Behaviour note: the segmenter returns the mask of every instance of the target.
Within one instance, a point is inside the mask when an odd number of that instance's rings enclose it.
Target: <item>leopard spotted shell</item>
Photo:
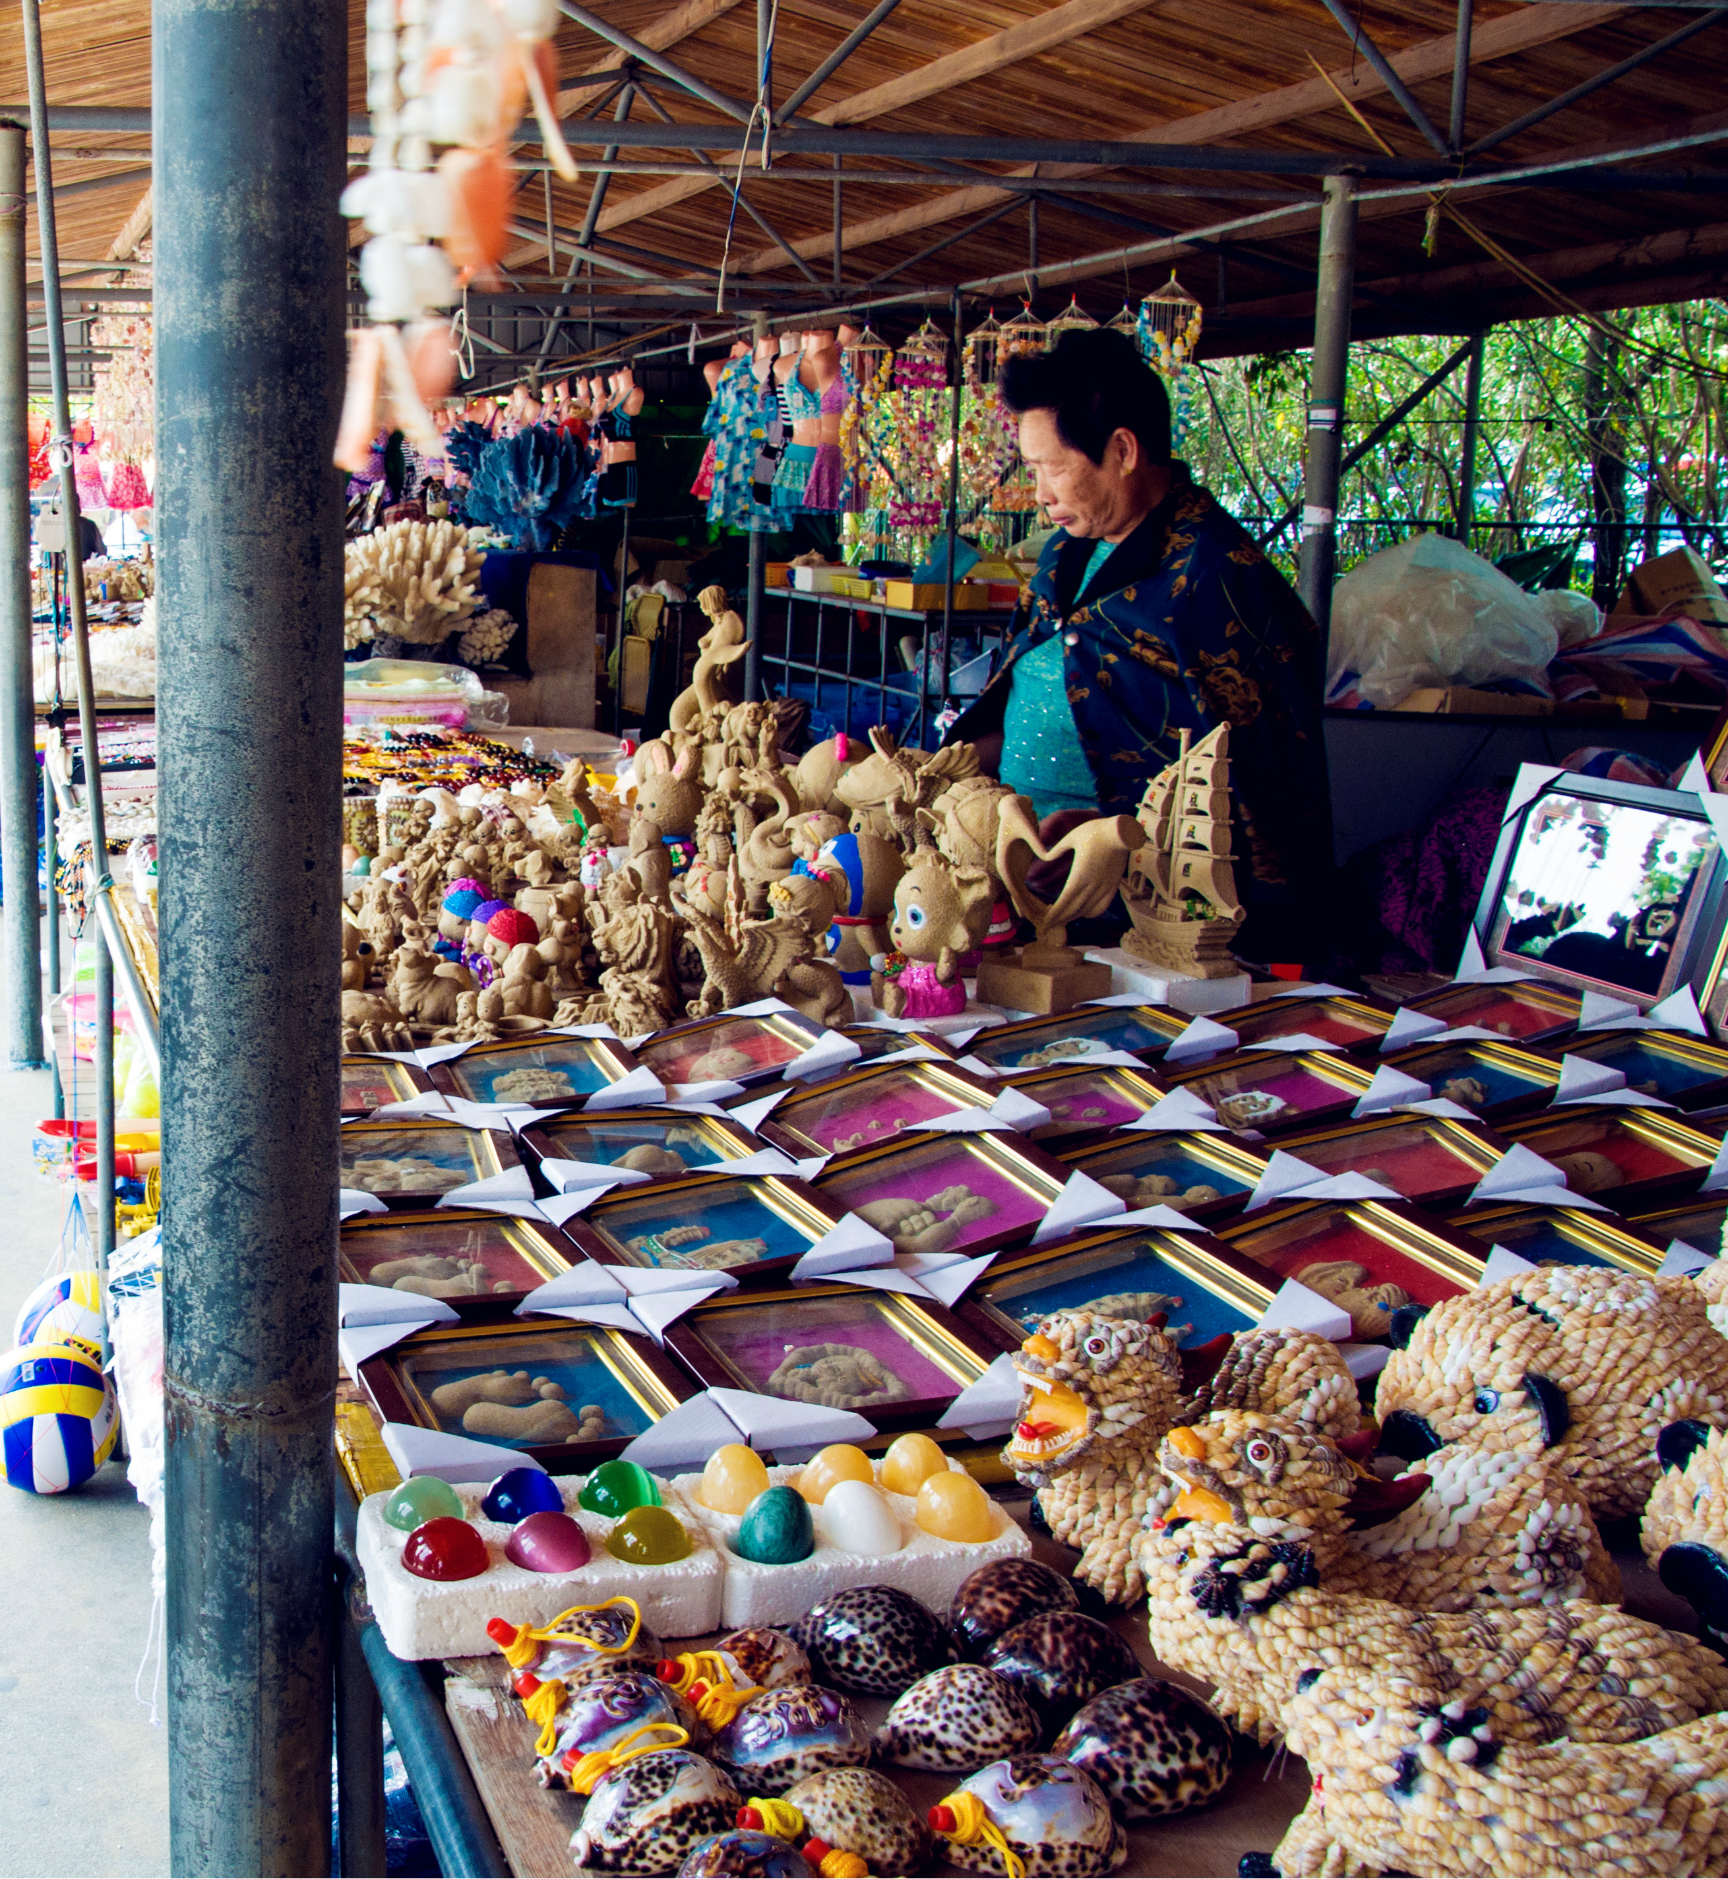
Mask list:
[[[696,1843],[731,1829],[742,1798],[725,1771],[696,1753],[681,1748],[655,1751],[607,1771],[595,1784],[570,1845],[575,1864],[595,1871],[647,1875],[675,1875]]]
[[[977,1796],[1030,1878],[1049,1874],[1059,1879],[1085,1879],[1121,1868],[1127,1857],[1126,1832],[1113,1817],[1104,1794],[1087,1774],[1050,1755],[1017,1757],[993,1762],[960,1785]],[[938,1851],[962,1871],[1001,1874],[1003,1864],[998,1850],[981,1840],[968,1845],[944,1838]]]
[[[949,1627],[964,1656],[979,1657],[1000,1634],[1023,1620],[1047,1611],[1079,1609],[1072,1582],[1039,1560],[1008,1557],[988,1563],[974,1571],[958,1588],[949,1610]]]
[[[1143,1672],[1131,1649],[1111,1627],[1076,1611],[1046,1612],[1019,1623],[1000,1635],[983,1655],[984,1665],[1016,1684],[1043,1723],[1047,1744],[1087,1700],[1112,1686],[1137,1679]]]
[[[931,1852],[931,1837],[924,1814],[914,1810],[900,1788],[884,1775],[868,1767],[825,1770],[799,1781],[784,1797],[801,1812],[807,1831],[831,1847],[859,1855],[875,1874],[911,1874],[921,1871]]]
[[[1168,1681],[1147,1677],[1108,1689],[1082,1706],[1052,1746],[1051,1754],[1087,1772],[1106,1795],[1118,1817],[1129,1820],[1175,1813],[1211,1801],[1228,1783],[1233,1764],[1235,1735],[1204,1701]]]
[[[731,1655],[750,1684],[766,1688],[811,1681],[811,1664],[805,1651],[787,1632],[763,1626],[750,1626],[729,1632],[717,1640],[714,1649]]]
[[[1020,1691],[1007,1680],[978,1665],[964,1664],[942,1668],[919,1680],[893,1704],[875,1736],[877,1760],[937,1772],[970,1772],[1002,1757],[1031,1751],[1040,1743],[1040,1719]]]
[[[866,1695],[897,1695],[930,1670],[954,1661],[953,1645],[942,1622],[914,1598],[894,1587],[876,1585],[844,1588],[819,1602],[792,1628],[792,1635],[808,1654],[818,1679],[837,1688]]]
[[[749,1795],[777,1797],[802,1778],[828,1768],[865,1766],[870,1756],[871,1734],[846,1696],[808,1683],[777,1686],[750,1700],[714,1738],[712,1753]]]

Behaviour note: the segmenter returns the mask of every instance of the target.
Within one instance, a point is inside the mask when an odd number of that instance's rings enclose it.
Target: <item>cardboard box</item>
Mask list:
[[[943,583],[914,583],[910,581],[891,580],[885,583],[885,604],[892,608],[940,613],[944,606],[945,588]],[[984,610],[990,605],[988,585],[963,582],[955,584],[953,605],[955,611]]]
[[[1416,712],[1440,715],[1471,714],[1518,716],[1552,716],[1555,708],[1554,700],[1530,695],[1493,692],[1464,687],[1428,687],[1413,691],[1391,708],[1399,712]]]
[[[789,577],[790,567],[788,562],[770,561],[765,564],[764,575],[765,588],[780,589],[789,587],[790,583]]]
[[[1693,619],[1728,625],[1728,598],[1701,556],[1692,548],[1684,546],[1646,561],[1635,569],[1615,603],[1609,619],[1658,615],[1678,605]]]

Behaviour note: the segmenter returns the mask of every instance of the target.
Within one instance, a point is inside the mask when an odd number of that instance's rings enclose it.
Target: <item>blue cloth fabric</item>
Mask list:
[[[1099,806],[1106,813],[1134,813],[1151,777],[1177,757],[1180,730],[1201,736],[1222,722],[1230,725],[1236,881],[1251,918],[1241,946],[1260,959],[1324,958],[1314,947],[1332,865],[1329,803],[1321,715],[1324,663],[1321,635],[1299,598],[1231,516],[1176,463],[1170,495],[1087,576],[1097,545],[1059,531],[1047,543],[1031,587],[1030,616],[1010,643],[1002,671],[949,731],[949,742],[1006,734],[1008,707],[1022,663],[1041,645],[1059,642],[1068,701]]]

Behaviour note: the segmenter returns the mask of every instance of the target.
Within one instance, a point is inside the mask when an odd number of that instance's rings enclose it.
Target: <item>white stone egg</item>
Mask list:
[[[860,1556],[878,1557],[898,1552],[906,1542],[900,1520],[883,1493],[868,1483],[854,1480],[835,1483],[820,1506],[812,1509],[822,1541],[830,1547]]]

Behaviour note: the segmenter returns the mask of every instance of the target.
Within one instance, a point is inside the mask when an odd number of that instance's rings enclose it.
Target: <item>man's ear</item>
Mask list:
[[[1140,441],[1134,432],[1126,427],[1119,427],[1112,435],[1109,448],[1118,452],[1121,471],[1125,476],[1134,474],[1141,465],[1142,451]]]

